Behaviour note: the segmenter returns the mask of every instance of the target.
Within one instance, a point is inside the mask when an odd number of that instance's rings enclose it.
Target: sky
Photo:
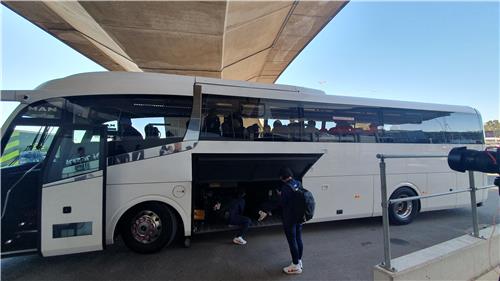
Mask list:
[[[475,107],[482,113],[484,122],[499,118],[500,66],[500,2],[431,2],[355,1],[349,3],[310,43],[295,59],[283,73],[276,83],[294,85],[324,90],[327,94],[463,105]],[[103,68],[1,5],[1,72],[0,89],[32,89],[46,81],[78,73],[93,71],[105,71]],[[10,104],[2,103],[1,123],[13,108]]]

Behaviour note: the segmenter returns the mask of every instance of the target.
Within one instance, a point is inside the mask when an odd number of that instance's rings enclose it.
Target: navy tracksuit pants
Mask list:
[[[237,237],[245,237],[246,234],[250,225],[251,225],[251,221],[250,218],[240,215],[234,215],[236,216],[230,218],[229,223],[231,225],[236,225],[240,226],[240,228],[237,234]]]
[[[245,206],[245,200],[242,198],[238,198],[231,203],[229,222],[230,225],[236,225],[240,226],[240,229],[237,235],[237,236],[244,237],[246,234],[250,225],[251,225],[251,221],[249,217],[243,216],[243,214]]]
[[[298,261],[303,258],[302,257],[303,252],[302,233],[302,224],[284,224],[284,230],[289,246],[292,257],[292,260],[294,264],[298,264]]]

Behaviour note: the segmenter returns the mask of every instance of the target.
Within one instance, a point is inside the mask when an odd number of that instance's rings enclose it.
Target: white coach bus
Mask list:
[[[185,244],[196,233],[224,230],[230,228],[212,214],[213,204],[219,196],[229,196],[237,189],[246,191],[247,215],[255,219],[259,206],[279,183],[278,170],[287,165],[314,195],[316,200],[315,222],[376,216],[381,216],[379,167],[375,154],[380,153],[403,154],[447,154],[452,147],[465,145],[473,149],[483,149],[484,139],[481,117],[475,109],[468,107],[325,95],[322,91],[284,85],[262,84],[151,73],[104,72],[80,74],[48,82],[31,91],[2,91],[2,100],[20,103],[2,127],[1,189],[2,195],[1,232],[1,256],[34,252],[48,256],[100,250],[120,235],[130,249],[145,253],[157,251],[179,237],[185,237]],[[468,186],[467,175],[450,171],[445,159],[395,159],[388,163],[388,192],[392,198],[437,193]],[[391,222],[398,224],[409,223],[418,212],[465,206],[469,201],[467,193],[393,205],[390,209]],[[254,226],[279,223],[279,209],[276,214]],[[478,203],[485,200],[486,192],[478,191]],[[478,173],[476,185],[483,185],[484,177]]]

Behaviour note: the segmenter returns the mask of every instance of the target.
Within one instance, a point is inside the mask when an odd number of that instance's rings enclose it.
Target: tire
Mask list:
[[[419,204],[420,204],[419,200],[411,200],[413,201],[402,202],[391,204],[389,207],[389,219],[391,224],[398,225],[403,225],[411,223],[418,213],[420,208]],[[408,187],[401,187],[394,192],[389,199],[394,199],[408,197],[416,196],[417,195],[414,190]]]
[[[163,247],[171,244],[177,232],[177,224],[176,217],[170,208],[160,203],[152,202],[139,205],[127,211],[121,223],[121,234],[126,246],[135,252],[147,254],[160,251]]]

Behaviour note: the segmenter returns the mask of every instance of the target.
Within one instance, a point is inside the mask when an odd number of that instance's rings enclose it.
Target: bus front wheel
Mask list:
[[[153,253],[159,251],[165,246],[170,244],[173,240],[177,231],[177,226],[176,217],[169,207],[161,203],[153,202],[138,205],[127,212],[124,217],[121,226],[121,234],[127,247],[136,252],[141,253]]]
[[[419,200],[413,200],[411,201],[399,202],[391,204],[389,207],[389,214],[390,224],[401,225],[409,224],[415,217],[418,213],[419,209]],[[391,195],[390,199],[406,198],[407,197],[417,196],[413,189],[406,187],[402,187],[398,189]]]

